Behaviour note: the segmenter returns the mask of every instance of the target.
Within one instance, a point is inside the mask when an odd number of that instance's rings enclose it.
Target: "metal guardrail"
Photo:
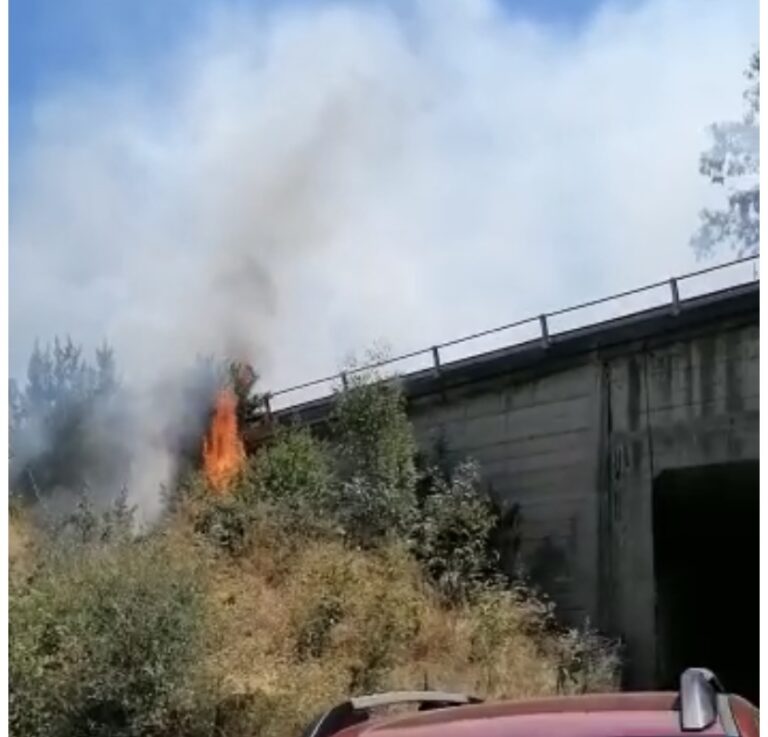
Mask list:
[[[343,389],[348,388],[349,376],[396,364],[422,356],[431,356],[433,369],[439,373],[441,366],[441,350],[464,344],[519,327],[538,324],[541,343],[545,347],[549,346],[553,336],[559,334],[551,331],[550,319],[589,308],[607,304],[614,301],[666,287],[669,291],[668,303],[674,314],[679,314],[681,309],[680,284],[694,278],[715,272],[720,272],[733,267],[751,262],[757,263],[760,254],[754,254],[664,280],[655,282],[607,296],[505,324],[382,360],[370,363],[344,371],[270,392],[265,395],[266,409],[269,413],[271,399],[333,382],[340,382]],[[753,280],[760,280],[755,266]],[[630,310],[625,315],[633,314]]]

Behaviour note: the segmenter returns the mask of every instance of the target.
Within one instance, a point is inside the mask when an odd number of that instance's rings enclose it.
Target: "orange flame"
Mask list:
[[[224,493],[245,462],[245,450],[238,431],[237,414],[237,398],[231,389],[227,388],[219,391],[216,398],[214,415],[208,432],[203,441],[203,469],[212,488],[219,494]]]

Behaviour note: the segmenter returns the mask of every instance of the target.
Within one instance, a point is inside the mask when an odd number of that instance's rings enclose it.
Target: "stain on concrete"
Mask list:
[[[696,436],[701,454],[703,458],[710,458],[714,450],[713,442],[717,439],[716,434],[713,438],[713,432],[707,428],[700,428],[694,432],[696,432]]]
[[[727,437],[727,447],[729,456],[733,459],[740,459],[744,457],[744,439],[733,426],[733,420],[731,420],[731,427]]]
[[[727,334],[725,339],[726,359],[726,408],[729,413],[733,413],[740,412],[743,408],[744,404],[741,378],[739,369],[741,365],[740,360],[740,336],[737,332],[733,331]]]
[[[702,405],[702,414],[705,416],[711,415],[714,411],[714,407],[716,372],[716,339],[712,336],[706,336],[699,339],[698,344],[699,357],[700,361],[699,370],[699,380],[700,398]]]
[[[571,556],[576,556],[579,545],[579,531],[578,516],[574,514],[569,517],[569,552]]]
[[[684,396],[684,400],[686,408],[686,412],[689,417],[693,414],[694,390],[693,348],[691,342],[684,343],[684,380],[683,384]]]
[[[625,447],[623,443],[617,441],[614,445],[610,454],[610,473],[612,481],[620,481],[627,467]]]
[[[568,556],[563,548],[552,541],[551,537],[545,537],[530,557],[529,562],[530,571],[532,579],[542,583],[545,590],[552,590],[568,580],[569,576]]]
[[[627,415],[629,430],[635,430],[639,428],[641,417],[641,369],[638,358],[633,355],[628,360]]]
[[[610,441],[613,429],[613,418],[611,396],[611,368],[609,362],[603,362],[599,378],[599,413],[597,489],[598,493],[598,530],[597,553],[598,572],[597,593],[597,616],[600,627],[606,631],[612,631],[615,625],[614,566],[613,535],[613,515],[612,457]]]
[[[622,492],[623,487],[622,484],[615,484],[612,493],[612,509],[613,513],[611,522],[614,527],[613,535],[616,535],[616,531],[622,519],[622,507],[623,503]]]
[[[631,448],[631,465],[632,469],[635,474],[640,474],[642,471],[644,452],[644,442],[640,439],[636,439],[632,441]]]
[[[593,402],[567,406],[568,416],[585,428],[583,454],[594,453],[594,485],[576,483],[569,467],[547,477],[546,486],[538,477],[540,470],[521,472],[512,479],[504,463],[504,452],[494,450],[504,438],[504,422],[517,418],[511,411],[517,401],[526,405],[526,415],[556,464],[560,462],[559,449],[570,452],[571,435],[562,435],[548,422],[561,422],[562,416],[550,410],[557,397],[547,396],[550,385],[542,381],[536,393],[527,375],[510,389],[508,381],[484,388],[495,393],[506,417],[488,425],[487,443],[494,446],[493,463],[501,470],[485,477],[497,482],[499,499],[508,511],[515,501],[536,506],[536,538],[527,537],[527,522],[511,511],[497,531],[505,569],[512,573],[522,562],[534,582],[553,597],[579,603],[572,616],[589,613],[606,632],[626,634],[631,640],[630,667],[646,673],[647,663],[636,665],[654,645],[652,628],[638,627],[637,620],[653,622],[653,575],[651,509],[651,481],[655,471],[757,456],[758,410],[744,411],[759,390],[752,360],[756,360],[758,331],[747,331],[740,323],[707,327],[707,333],[662,336],[661,341],[635,341],[624,348],[600,347],[594,353]],[[450,443],[458,449],[477,443],[477,423],[459,419],[448,425]],[[578,502],[579,515],[563,520],[562,500]],[[654,411],[652,434],[647,433],[647,403]],[[458,394],[453,401],[460,404],[469,400]],[[539,417],[533,397],[543,405]],[[573,372],[574,387],[583,380]],[[588,537],[597,528],[597,541]],[[521,432],[520,447],[527,447]],[[598,570],[591,570],[592,559]]]
[[[654,356],[655,377],[654,388],[658,396],[658,401],[663,407],[667,407],[672,404],[673,392],[673,374],[672,357],[669,355]]]

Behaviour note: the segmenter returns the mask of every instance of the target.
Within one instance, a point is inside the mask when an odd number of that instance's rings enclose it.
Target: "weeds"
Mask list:
[[[123,542],[71,551],[50,550],[35,575],[13,586],[10,599],[10,677],[11,687],[10,732],[19,735],[142,735],[170,725],[186,690],[192,685],[191,668],[202,651],[204,592],[196,571],[174,558],[160,539],[135,544]]]
[[[315,713],[349,695],[383,689],[438,688],[471,692],[492,698],[616,688],[620,662],[617,647],[590,628],[565,630],[557,625],[551,605],[502,575],[496,542],[502,520],[472,463],[419,475],[416,448],[400,394],[394,383],[355,381],[339,395],[329,437],[322,442],[303,429],[284,429],[256,453],[227,496],[213,496],[202,477],[193,473],[167,494],[168,511],[156,529],[138,537],[125,498],[107,512],[96,511],[86,499],[59,525],[40,530],[28,523],[29,510],[14,509],[12,519],[10,632],[11,732],[20,737],[62,737],[116,735],[123,737],[282,737],[297,733]]]

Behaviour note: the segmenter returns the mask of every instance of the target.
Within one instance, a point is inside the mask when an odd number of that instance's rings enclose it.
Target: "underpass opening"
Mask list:
[[[707,667],[716,673],[727,690],[743,695],[758,704],[759,693],[759,461],[750,461],[663,471],[653,482],[653,502],[654,564],[656,585],[657,681],[661,688],[677,688],[680,673],[688,666]]]

